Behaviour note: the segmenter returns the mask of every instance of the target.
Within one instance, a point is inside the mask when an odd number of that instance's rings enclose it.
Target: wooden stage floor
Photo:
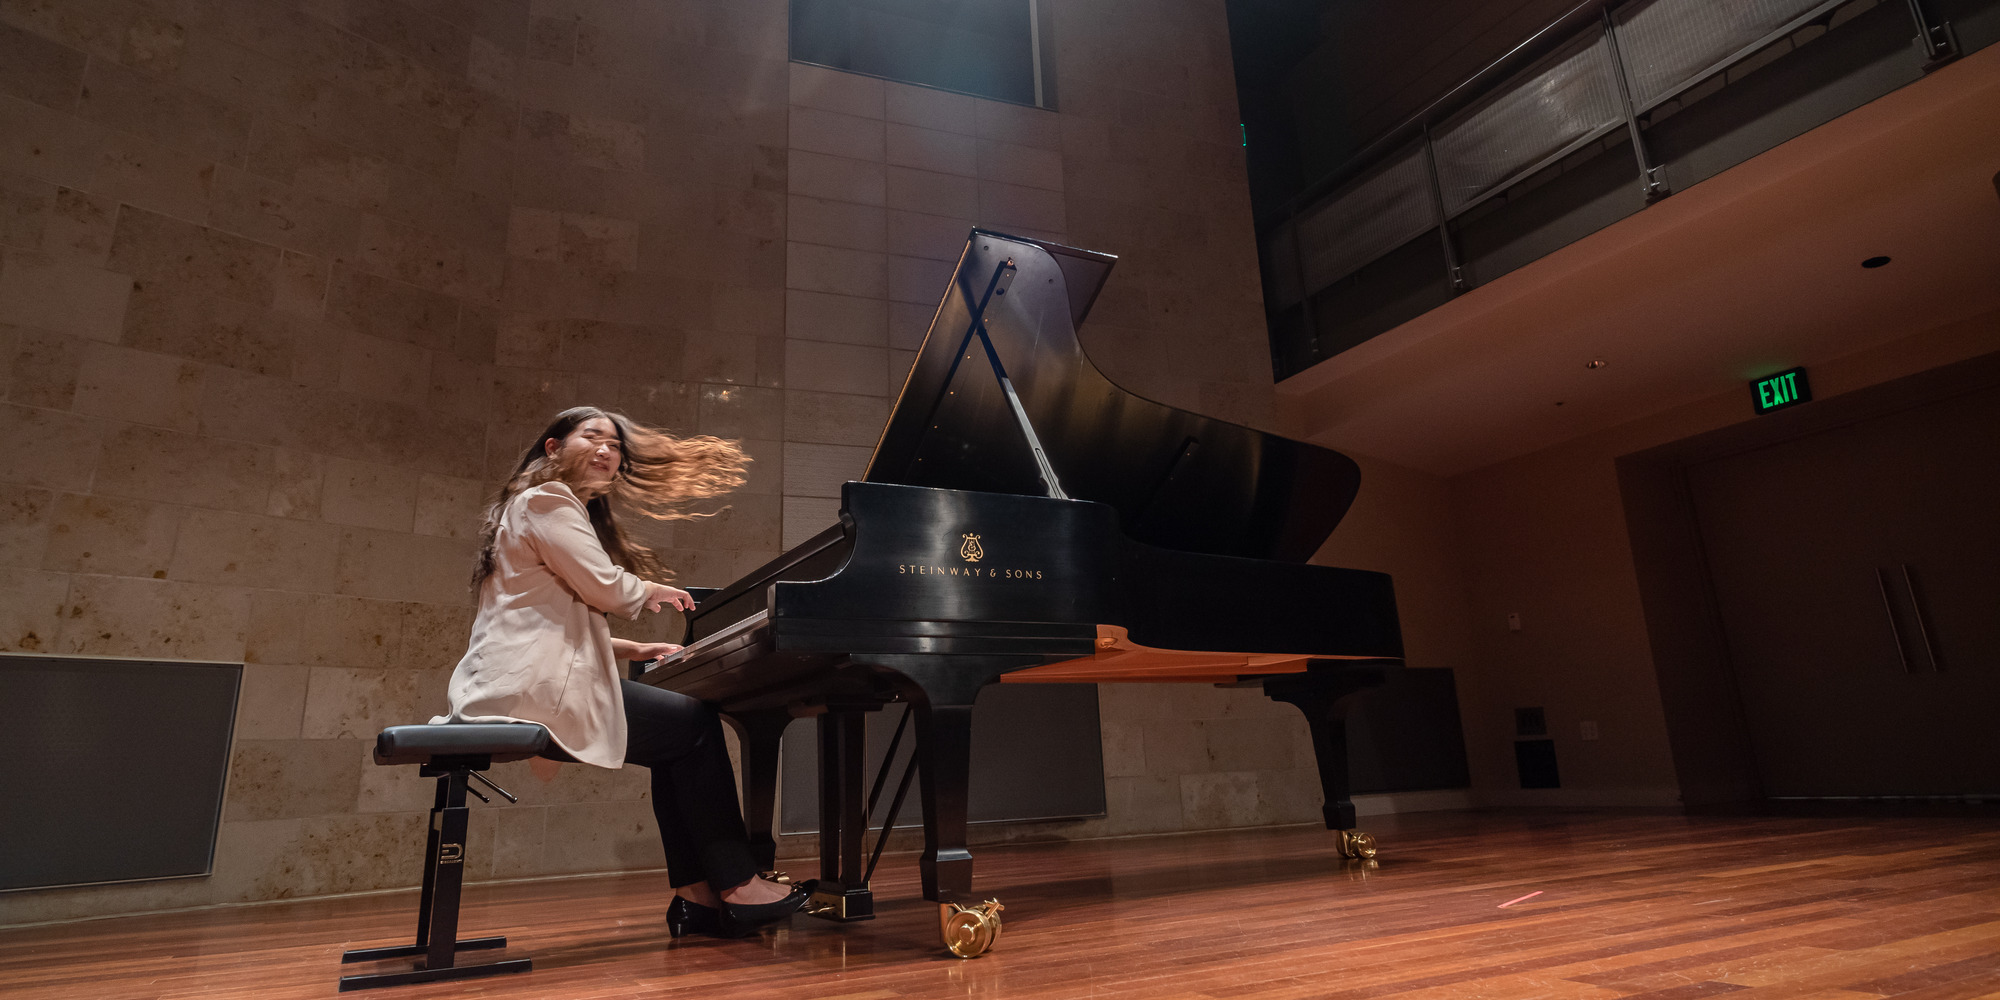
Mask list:
[[[661,916],[669,889],[659,874],[472,887],[464,921],[468,933],[502,933],[536,964],[528,974],[354,994],[412,1000],[447,996],[816,1000],[918,997],[1035,998],[1585,998],[1858,1000],[1882,996],[1944,1000],[2000,996],[2000,826],[1990,819],[1717,818],[1622,814],[1462,813],[1389,818],[1369,825],[1384,843],[1379,868],[1341,862],[1324,831],[1289,829],[984,849],[978,882],[1007,905],[1005,932],[995,952],[968,962],[947,957],[935,946],[935,909],[916,897],[913,857],[888,857],[878,875],[878,920],[843,926],[797,916],[789,927],[742,941],[669,940]],[[414,892],[0,930],[0,995],[8,998],[333,997],[342,948],[406,941]]]

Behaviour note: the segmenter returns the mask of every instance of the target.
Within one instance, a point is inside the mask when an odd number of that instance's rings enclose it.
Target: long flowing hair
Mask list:
[[[718,496],[744,483],[744,469],[750,459],[736,443],[710,436],[679,437],[639,424],[622,414],[589,405],[562,410],[522,455],[515,469],[485,509],[481,545],[471,583],[474,596],[495,569],[497,533],[507,504],[522,491],[557,479],[572,484],[588,464],[589,455],[573,455],[565,462],[560,445],[580,424],[601,417],[613,423],[621,444],[622,462],[607,491],[584,502],[588,517],[605,552],[615,564],[647,579],[666,580],[672,577],[650,548],[624,536],[615,511],[629,510],[655,520],[686,520],[708,515],[688,511],[689,503]],[[559,445],[557,455],[548,455],[547,443],[552,440]]]

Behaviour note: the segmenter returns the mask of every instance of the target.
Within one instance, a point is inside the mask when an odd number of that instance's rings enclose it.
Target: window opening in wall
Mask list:
[[[1054,107],[1053,79],[1048,71],[1048,0],[792,0],[790,7],[790,59],[800,62],[1043,109]]]

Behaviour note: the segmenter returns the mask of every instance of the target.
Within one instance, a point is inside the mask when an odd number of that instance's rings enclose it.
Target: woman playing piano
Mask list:
[[[692,609],[690,594],[650,578],[665,575],[650,551],[622,534],[616,512],[623,509],[659,519],[682,518],[685,502],[715,496],[741,484],[745,456],[734,444],[711,437],[676,438],[596,407],[563,410],[527,450],[487,511],[473,584],[478,604],[470,645],[449,681],[450,715],[433,722],[535,722],[547,727],[557,745],[543,756],[609,768],[635,763],[651,770],[652,801],[676,898],[668,910],[669,931],[735,935],[783,918],[803,905],[806,890],[757,878],[718,716],[696,699],[620,678],[621,661],[664,658],[679,646],[611,638],[606,614],[637,618],[641,610]]]

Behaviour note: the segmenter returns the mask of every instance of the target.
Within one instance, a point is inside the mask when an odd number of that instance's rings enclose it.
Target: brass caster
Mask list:
[[[1372,835],[1358,830],[1344,830],[1339,833],[1340,839],[1339,850],[1342,857],[1358,859],[1374,859],[1377,855],[1377,845]]]
[[[1001,934],[1002,924],[999,914],[1004,908],[997,899],[990,899],[984,903],[974,906],[952,903],[939,903],[940,932],[943,944],[956,957],[967,959],[978,957],[991,949]]]

